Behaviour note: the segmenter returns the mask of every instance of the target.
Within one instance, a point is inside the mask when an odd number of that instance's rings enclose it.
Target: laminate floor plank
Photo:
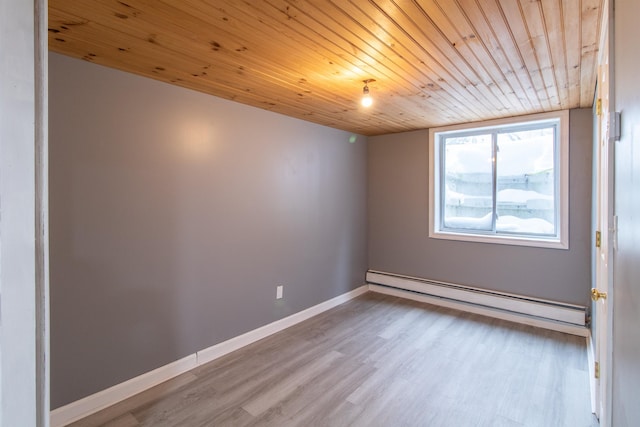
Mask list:
[[[192,372],[187,372],[162,383],[130,398],[97,412],[86,418],[77,421],[69,425],[71,427],[82,427],[111,426],[110,422],[115,422],[121,418],[127,419],[130,424],[133,415],[129,412],[145,405],[152,405],[157,404],[192,382],[197,378]]]
[[[590,411],[586,342],[582,338],[380,294],[368,293],[333,309],[195,369],[184,375],[74,423],[73,427],[208,426],[271,427],[349,426],[508,427],[594,427],[598,425]]]
[[[139,426],[138,420],[129,413],[126,413],[112,420],[105,423],[105,427],[135,427]]]
[[[242,357],[244,353],[249,352],[255,348],[246,348],[239,351],[240,363],[229,365],[226,360],[221,360],[224,370],[209,363],[212,373],[201,369],[197,370],[198,378],[191,387],[166,398],[164,402],[153,405],[146,405],[133,413],[138,418],[144,418],[147,425],[162,425],[165,421],[165,414],[169,414],[174,422],[180,421],[183,425],[187,425],[188,420],[193,418],[195,412],[225,412],[235,407],[242,407],[246,402],[270,395],[274,384],[280,381],[285,381],[291,372],[297,372],[307,364],[316,360],[316,348],[305,343],[299,342],[300,346],[282,347],[282,352],[278,353],[273,349],[263,352],[258,350],[253,358]],[[294,347],[299,352],[293,352]]]
[[[299,396],[298,389],[302,388],[306,384],[313,383],[318,376],[330,374],[329,370],[336,369],[332,365],[337,364],[344,355],[336,351],[332,351],[314,359],[306,366],[294,372],[289,372],[269,387],[265,392],[260,394],[242,406],[246,411],[255,416],[259,416],[270,408],[280,404],[280,402],[289,398],[295,393]]]
[[[319,377],[314,382],[303,385],[296,391],[296,395],[292,395],[273,406],[254,422],[250,426],[298,425],[305,426],[321,425],[341,402],[345,401],[346,396],[368,377],[373,374],[375,370],[372,366],[347,360],[335,366],[335,371]]]

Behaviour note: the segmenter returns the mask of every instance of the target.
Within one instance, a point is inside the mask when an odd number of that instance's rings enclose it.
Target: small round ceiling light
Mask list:
[[[361,103],[363,107],[369,107],[371,106],[373,102],[368,85],[368,83],[375,82],[375,80],[373,79],[365,79],[367,80],[363,80],[364,84],[365,84],[363,88],[363,96],[361,100]]]

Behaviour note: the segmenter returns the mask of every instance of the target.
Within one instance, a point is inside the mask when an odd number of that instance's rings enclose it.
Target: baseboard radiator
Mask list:
[[[492,317],[530,325],[586,337],[589,330],[586,324],[586,307],[547,300],[533,298],[472,287],[383,272],[371,270],[366,273],[366,280],[371,291],[388,294]]]

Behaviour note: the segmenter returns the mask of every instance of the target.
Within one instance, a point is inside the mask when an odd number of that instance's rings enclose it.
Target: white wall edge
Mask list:
[[[372,284],[368,286],[371,291],[431,304],[473,313],[527,325],[561,332],[584,337],[588,336],[588,328],[557,321],[532,317],[530,316],[477,305],[460,301],[450,300],[435,296],[427,295],[405,290]]]
[[[76,401],[56,409],[50,412],[50,427],[62,427],[117,403],[188,371],[200,365],[207,363],[243,347],[294,325],[344,303],[361,295],[370,290],[366,284],[360,287],[319,304],[269,324],[197,352],[178,360]]]
[[[592,413],[596,414],[596,392],[597,382],[595,376],[595,351],[594,347],[595,343],[589,330],[587,338],[587,352],[588,366],[590,385],[590,397],[591,407]]]

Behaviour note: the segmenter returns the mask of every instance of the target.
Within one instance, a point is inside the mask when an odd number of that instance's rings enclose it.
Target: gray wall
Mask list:
[[[355,143],[349,143],[350,134],[54,54],[50,54],[50,192],[52,404],[53,409],[220,342],[322,302],[362,285],[367,266],[366,241],[366,139],[359,135]],[[284,284],[284,300],[275,301],[276,284]]]
[[[640,49],[638,42],[640,35],[637,19],[640,14],[640,3],[636,0],[615,0],[615,45],[614,60],[615,110],[622,112],[622,138],[615,145],[615,213],[618,217],[618,248],[614,256],[613,375],[612,387],[613,397],[612,418],[615,427],[637,426],[640,419],[640,312],[640,210],[640,108],[640,82],[637,75],[640,65]]]
[[[584,305],[589,304],[590,272],[592,131],[592,113],[589,108],[570,112],[570,211],[569,250],[545,249],[517,246],[432,239],[428,237],[428,187],[429,183],[428,130],[380,136],[369,138],[368,157],[369,263],[370,269],[461,284]]]

